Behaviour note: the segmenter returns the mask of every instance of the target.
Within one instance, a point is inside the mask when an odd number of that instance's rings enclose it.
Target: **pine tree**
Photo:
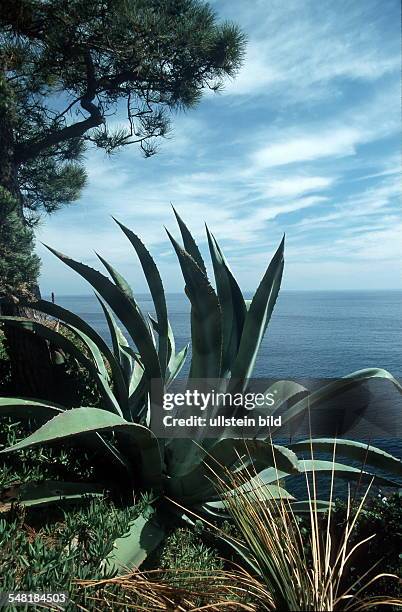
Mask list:
[[[37,278],[40,267],[39,257],[33,252],[34,244],[33,230],[23,223],[20,217],[15,210],[8,212],[0,226],[0,296],[13,295],[25,296],[29,298],[32,291],[32,280]],[[7,207],[10,194],[4,188],[0,188],[0,207]]]
[[[18,312],[11,305],[29,293],[36,293],[40,262],[33,253],[34,241],[33,229],[42,214],[52,213],[78,198],[86,181],[85,152],[92,145],[109,153],[136,143],[147,158],[156,152],[158,139],[167,135],[170,128],[170,118],[176,111],[193,107],[206,89],[218,90],[226,77],[234,76],[242,61],[245,39],[239,28],[231,23],[219,23],[211,7],[199,0],[42,0],[3,0],[0,4],[0,301],[7,312]],[[21,354],[25,350],[17,333],[9,347],[10,357],[19,363],[22,377]],[[116,129],[113,125],[115,115],[125,118],[125,125]],[[42,350],[41,361],[46,360]]]
[[[99,147],[109,153],[136,142],[147,158],[156,152],[158,139],[169,134],[171,113],[196,105],[206,87],[218,91],[226,76],[234,76],[240,65],[244,47],[244,36],[237,27],[229,23],[219,24],[210,5],[196,0],[36,0],[4,0],[0,5],[0,76],[3,80],[3,101],[7,111],[2,121],[9,139],[2,148],[5,164],[11,163],[14,183],[25,220],[32,227],[43,212],[51,213],[78,197],[85,182],[84,155],[89,146]],[[116,114],[126,122],[121,127],[113,128],[113,119]],[[10,185],[2,183],[0,174],[0,184],[10,191]]]

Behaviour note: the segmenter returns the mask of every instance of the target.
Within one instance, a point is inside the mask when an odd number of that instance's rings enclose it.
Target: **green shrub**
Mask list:
[[[219,556],[217,549],[206,545],[202,539],[202,529],[196,528],[177,528],[167,537],[160,552],[157,562],[159,568],[167,570],[188,570],[193,573],[197,571],[208,571],[212,572],[218,570],[223,569],[223,561]],[[166,579],[169,580],[169,574],[166,574]],[[184,573],[183,577],[184,583],[186,577]]]

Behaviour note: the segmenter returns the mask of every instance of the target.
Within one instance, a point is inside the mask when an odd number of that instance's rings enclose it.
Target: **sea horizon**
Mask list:
[[[400,339],[402,332],[402,290],[317,290],[313,291],[285,290],[280,292],[254,367],[253,378],[291,380],[305,383],[307,387],[315,381],[324,384],[327,379],[338,378],[365,368],[383,368],[402,380],[402,365],[400,357]],[[110,345],[110,338],[107,324],[100,306],[94,294],[56,295],[55,302],[84,318]],[[402,456],[402,444],[397,433],[399,420],[399,397],[397,391],[386,384],[375,385],[369,384],[375,400],[389,416],[388,429],[395,432],[395,438],[382,440],[384,449],[397,455]],[[183,292],[166,293],[168,314],[176,340],[176,351],[191,341],[189,300]],[[136,294],[137,301],[144,314],[154,314],[151,295],[145,292]],[[190,355],[181,373],[182,378],[188,374]],[[253,292],[244,292],[246,297],[251,297]]]
[[[386,289],[382,288],[355,289],[349,288],[343,289],[281,289],[281,294],[288,293],[402,293],[402,288],[390,288]],[[90,291],[86,293],[77,293],[73,292],[69,293],[64,293],[54,292],[56,296],[63,297],[87,297],[93,295],[94,292]],[[166,295],[183,295],[183,291],[165,291]],[[139,291],[136,295],[151,295],[149,291]],[[254,293],[255,289],[246,290],[242,292],[249,295]],[[42,296],[51,297],[51,292],[45,291]]]
[[[255,376],[266,376],[268,368],[270,377],[337,377],[367,367],[379,367],[390,370],[395,376],[402,376],[402,366],[400,355],[399,339],[402,333],[402,290],[303,290],[285,290],[280,292],[255,365]],[[80,294],[55,294],[56,303],[74,312],[86,320],[106,341],[110,342],[108,329],[103,313],[94,293]],[[190,303],[184,292],[168,292],[166,297],[169,316],[179,349],[190,341]],[[154,314],[152,298],[148,292],[138,292],[136,296],[137,302],[144,312]],[[252,297],[253,292],[243,292],[246,297]]]

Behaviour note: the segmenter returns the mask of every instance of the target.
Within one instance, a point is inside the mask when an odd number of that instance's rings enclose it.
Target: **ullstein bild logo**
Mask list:
[[[233,427],[238,427],[242,428],[247,427],[281,427],[282,416],[274,417],[272,416],[264,417],[260,415],[256,418],[247,416],[243,417],[227,417],[220,415],[213,417],[204,417],[193,415],[185,418],[175,417],[171,415],[163,416],[163,425],[166,427],[208,427],[216,428]]]

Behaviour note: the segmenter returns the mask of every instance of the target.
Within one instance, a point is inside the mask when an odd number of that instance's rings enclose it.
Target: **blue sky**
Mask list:
[[[79,201],[44,221],[37,234],[39,239],[78,259],[98,268],[94,249],[116,266],[132,283],[137,292],[146,290],[144,278],[129,244],[111,219],[112,214],[140,235],[158,262],[167,291],[182,291],[183,283],[176,257],[162,226],[178,234],[169,203],[173,203],[193,232],[201,248],[206,255],[204,220],[215,234],[244,290],[255,289],[283,232],[287,235],[284,287],[288,289],[378,289],[401,288],[400,113],[400,11],[398,0],[252,0],[217,0],[212,3],[221,19],[232,19],[241,25],[248,37],[247,57],[239,76],[218,95],[208,93],[196,110],[174,117],[172,138],[161,143],[158,155],[144,160],[135,144],[109,159],[101,151],[90,151],[87,160],[89,182]],[[88,286],[39,244],[37,250],[43,260],[41,286],[44,294],[54,290],[57,294],[88,293]]]

